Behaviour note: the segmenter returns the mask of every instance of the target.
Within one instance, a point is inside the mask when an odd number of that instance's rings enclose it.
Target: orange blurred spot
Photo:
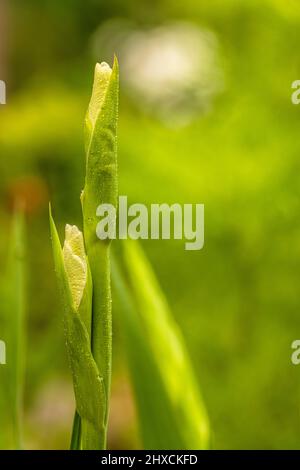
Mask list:
[[[8,209],[13,212],[16,207],[22,207],[25,213],[25,214],[32,215],[37,213],[48,203],[49,197],[47,185],[43,179],[37,176],[30,176],[32,175],[19,178],[12,181],[7,188],[7,192],[6,197]]]

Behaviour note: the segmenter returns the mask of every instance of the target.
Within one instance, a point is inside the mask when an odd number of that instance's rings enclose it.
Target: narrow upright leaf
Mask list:
[[[7,417],[7,427],[11,430],[11,434],[8,432],[6,436],[7,440],[6,444],[9,448],[20,449],[22,446],[22,423],[24,376],[25,368],[25,311],[26,297],[25,274],[25,236],[24,219],[22,211],[17,210],[14,217],[10,246],[8,252],[8,261],[5,274],[3,289],[3,297],[1,303],[3,332],[6,348],[6,365],[1,367],[1,388],[3,412]]]
[[[138,244],[130,239],[122,244],[122,255],[123,275],[120,269],[120,264],[113,263],[113,280],[120,299],[120,319],[126,336],[129,362],[137,403],[141,429],[145,447],[153,449],[207,449],[209,440],[209,427],[207,415],[182,336],[173,318],[150,265]]]

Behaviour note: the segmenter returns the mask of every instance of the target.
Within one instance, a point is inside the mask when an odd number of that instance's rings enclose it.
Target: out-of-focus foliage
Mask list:
[[[121,103],[119,126],[119,164],[120,194],[128,194],[129,202],[196,202],[205,204],[205,246],[201,252],[185,252],[183,243],[168,241],[145,242],[144,246],[182,331],[199,378],[213,429],[213,448],[298,448],[300,372],[290,361],[290,344],[300,335],[299,306],[300,227],[299,140],[300,107],[291,104],[291,83],[300,77],[300,9],[297,1],[273,0],[214,0],[210,2],[163,0],[152,2],[114,0],[110,2],[93,0],[25,2],[18,0],[10,5],[11,40],[7,50],[5,77],[8,83],[8,105],[0,107],[0,178],[1,208],[0,254],[2,260],[6,249],[11,203],[16,194],[22,193],[28,202],[30,293],[29,339],[26,396],[26,428],[29,447],[67,447],[72,418],[73,404],[54,278],[47,220],[47,201],[50,194],[60,222],[66,220],[78,224],[80,220],[79,194],[84,182],[84,151],[81,125],[88,100],[94,62],[103,59],[102,49],[95,51],[95,35],[101,26],[117,17],[132,22],[135,29],[148,31],[172,22],[183,21],[213,34],[217,41],[218,62],[223,78],[222,91],[211,98],[210,107],[180,127],[170,126],[128,92],[121,72]],[[137,443],[134,413],[119,333],[119,324],[115,322],[114,374],[110,440],[110,447],[135,447]],[[36,432],[44,426],[48,433]]]
[[[1,366],[0,375],[1,380],[0,401],[0,410],[2,426],[5,431],[0,434],[0,445],[4,448],[20,449],[22,446],[22,431],[25,355],[26,322],[25,318],[26,304],[26,284],[25,280],[26,274],[25,247],[25,231],[23,214],[18,211],[14,215],[11,233],[11,239],[9,243],[8,259],[5,265],[4,277],[1,280],[0,288],[1,300],[0,320],[2,339],[6,344],[5,358],[6,364]]]
[[[112,268],[112,276],[116,297],[118,301],[117,308],[119,320],[125,340],[126,347],[138,412],[138,416],[144,448],[149,449],[207,449],[209,445],[209,425],[207,415],[183,340],[147,259],[136,241],[128,241],[122,244],[118,259],[113,259]]]

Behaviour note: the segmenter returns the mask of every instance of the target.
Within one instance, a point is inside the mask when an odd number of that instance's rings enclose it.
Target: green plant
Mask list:
[[[71,443],[71,449],[105,449],[108,419],[111,374],[112,334],[110,270],[110,240],[102,240],[97,237],[96,230],[98,224],[97,209],[100,204],[110,204],[117,207],[117,180],[116,133],[118,98],[118,66],[116,60],[112,71],[107,64],[97,65],[92,96],[87,115],[85,128],[87,157],[85,185],[81,197],[83,217],[83,233],[75,226],[66,225],[64,246],[61,245],[50,209],[50,224],[55,267],[64,307],[64,319],[67,347],[73,379],[76,405]],[[138,245],[128,240],[119,246],[117,257],[113,258],[113,276],[120,307],[120,323],[125,334],[129,361],[136,398],[143,440],[146,448],[160,449],[167,448],[179,449],[208,448],[209,428],[207,416],[182,337],[175,323],[149,264]]]
[[[66,226],[65,242],[62,249],[50,209],[50,223],[55,266],[64,307],[64,319],[67,345],[70,364],[72,371],[76,405],[71,447],[86,449],[105,449],[109,407],[111,372],[112,335],[110,277],[109,240],[102,241],[97,238],[96,231],[97,222],[96,209],[102,203],[117,204],[117,174],[116,133],[118,106],[118,64],[116,58],[112,69],[105,63],[96,65],[93,91],[87,114],[85,127],[86,173],[85,185],[81,197],[83,217],[83,233],[75,226]]]

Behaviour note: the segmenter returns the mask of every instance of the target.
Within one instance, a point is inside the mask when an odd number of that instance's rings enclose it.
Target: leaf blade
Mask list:
[[[136,337],[140,336],[139,346],[142,338],[148,349],[147,354],[144,353],[144,367],[143,361],[139,361],[139,373],[144,375],[144,379],[149,385],[149,393],[156,393],[156,398],[147,411],[144,405],[144,397],[141,393],[141,386],[137,381],[136,373],[134,373],[134,385],[141,415],[141,426],[144,430],[144,436],[147,431],[147,423],[149,418],[153,419],[152,415],[157,413],[156,408],[161,400],[155,388],[151,377],[155,369],[155,378],[160,380],[164,392],[163,397],[165,409],[170,409],[169,417],[162,422],[159,437],[156,443],[157,448],[165,448],[204,449],[208,447],[209,439],[209,429],[208,418],[186,348],[181,334],[171,315],[166,301],[150,265],[138,244],[131,240],[127,240],[122,246],[122,261],[128,280],[128,285],[123,281],[123,287],[131,298],[131,322],[135,322],[135,345],[137,341]],[[131,369],[133,368],[132,350],[130,353]],[[133,331],[128,331],[127,325],[127,334],[133,336]],[[170,439],[170,427],[174,438]],[[148,447],[149,440],[147,439],[144,444]],[[128,311],[125,319],[128,324]],[[149,358],[151,358],[151,367],[149,368]],[[149,443],[153,445],[153,438]],[[120,284],[118,290],[120,295]]]

